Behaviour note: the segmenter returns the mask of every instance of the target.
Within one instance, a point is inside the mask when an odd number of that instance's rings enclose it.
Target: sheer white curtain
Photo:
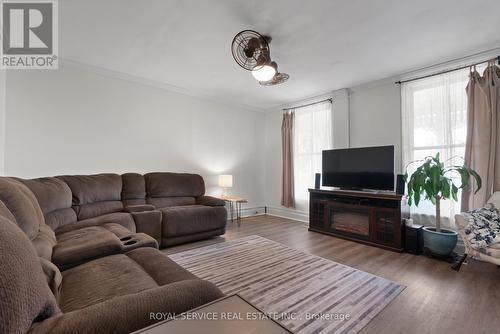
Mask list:
[[[469,68],[402,84],[401,90],[402,96],[403,169],[411,162],[439,152],[443,160],[449,160],[448,163],[463,164],[463,159],[465,152],[465,143],[467,131],[467,101],[466,88],[469,76]],[[435,208],[430,201],[426,201],[411,209],[413,218],[424,225],[431,225],[435,215]],[[444,226],[454,227],[452,221],[455,214],[460,212],[460,200],[456,202],[448,200],[442,202],[441,208]],[[409,173],[415,169],[410,166]]]
[[[296,208],[303,211],[308,210],[308,200],[309,196],[308,189],[314,187],[314,177],[315,173],[321,173],[322,155],[322,150],[333,148],[333,137],[332,133],[333,129],[332,104],[330,101],[326,101],[308,106],[295,109],[294,138],[294,172],[295,194]]]

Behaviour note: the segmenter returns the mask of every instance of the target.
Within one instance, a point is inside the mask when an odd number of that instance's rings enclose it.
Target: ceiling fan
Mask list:
[[[238,64],[239,65],[246,70],[251,71],[254,78],[263,86],[270,86],[280,84],[288,80],[290,75],[278,72],[278,66],[276,62],[272,61],[270,54],[270,49],[269,44],[272,39],[268,36],[264,36],[253,30],[243,30],[234,37],[231,48],[233,57]]]

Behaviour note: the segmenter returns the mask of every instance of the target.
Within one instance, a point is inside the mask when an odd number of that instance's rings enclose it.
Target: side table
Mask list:
[[[229,209],[231,218],[231,222],[234,222],[235,218],[235,210],[236,212],[236,220],[239,227],[241,224],[241,218],[242,204],[244,203],[248,203],[248,201],[244,198],[236,196],[220,196],[222,197],[218,197],[223,200],[229,204]]]

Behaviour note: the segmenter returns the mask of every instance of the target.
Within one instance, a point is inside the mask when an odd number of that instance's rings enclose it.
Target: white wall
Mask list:
[[[401,171],[401,133],[400,90],[399,86],[394,84],[395,80],[391,78],[359,86],[346,90],[337,91],[333,93],[334,129],[334,148],[356,147],[384,145],[396,145],[396,173]],[[265,130],[266,138],[265,148],[266,173],[265,177],[266,181],[265,194],[269,213],[280,215],[295,219],[308,220],[308,212],[307,208],[288,209],[281,206],[281,137],[280,130],[282,118],[282,110],[275,110],[267,113]]]
[[[265,114],[251,111],[242,110],[135,82],[103,75],[72,66],[63,66],[58,71],[11,71],[7,81],[5,174],[23,177],[33,177],[64,174],[85,174],[105,172],[128,172],[171,171],[201,173],[205,178],[208,193],[214,194],[221,191],[216,186],[218,174],[234,174],[234,187],[230,192],[249,198],[249,207],[263,206],[264,165],[262,159],[263,155]]]
[[[5,140],[5,115],[6,117],[5,108],[5,94],[6,70],[0,70],[0,176],[4,174],[4,162]]]
[[[386,79],[355,87],[350,89],[350,147],[359,147],[385,145],[395,145],[396,153],[396,172],[401,173],[401,115],[400,86],[395,84],[396,79]]]

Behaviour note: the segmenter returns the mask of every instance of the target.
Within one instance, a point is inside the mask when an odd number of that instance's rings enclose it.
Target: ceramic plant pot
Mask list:
[[[423,230],[424,247],[425,247],[433,253],[440,256],[446,256],[450,254],[456,246],[458,238],[458,235],[456,231],[441,228],[441,232],[437,232],[435,227],[424,227]]]

